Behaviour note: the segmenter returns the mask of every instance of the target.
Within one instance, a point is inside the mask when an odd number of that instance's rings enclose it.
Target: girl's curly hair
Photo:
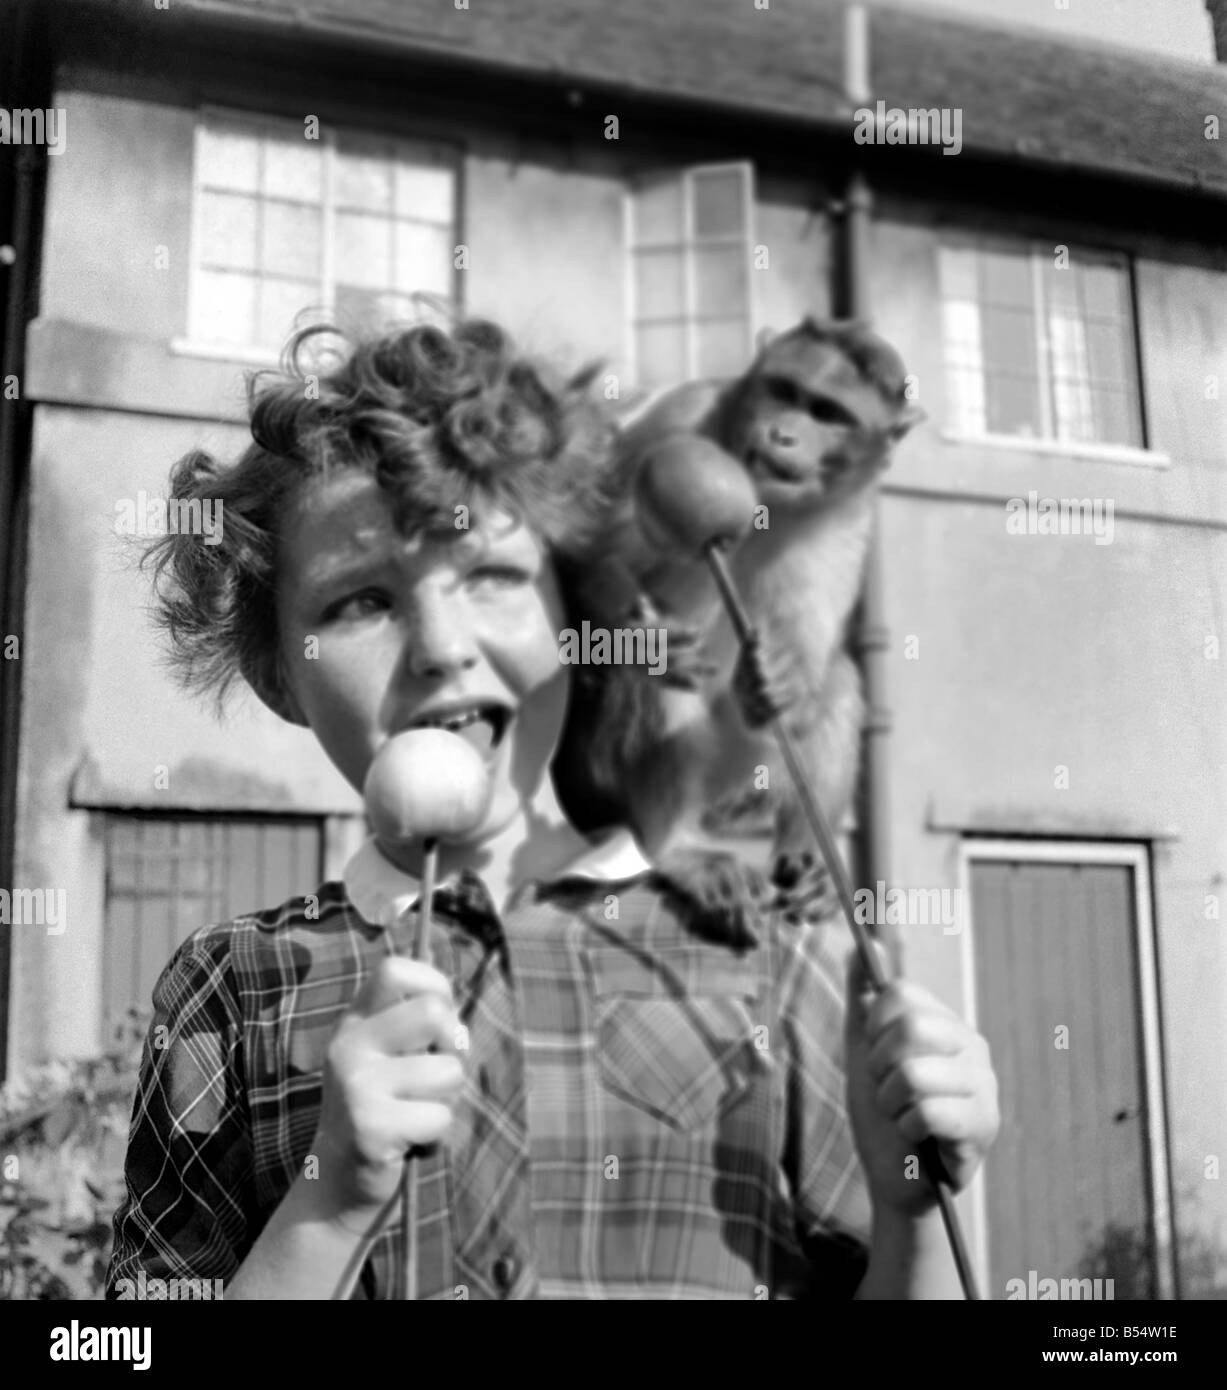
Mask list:
[[[454,532],[457,507],[496,506],[530,525],[563,572],[580,573],[598,546],[614,496],[609,470],[614,425],[590,389],[598,365],[564,381],[542,363],[518,354],[505,330],[492,322],[470,318],[448,330],[426,323],[355,340],[341,364],[318,378],[306,370],[306,351],[315,335],[338,333],[330,324],[301,329],[288,343],[281,371],[257,373],[247,383],[252,442],[233,466],[223,466],[201,449],[186,454],[171,470],[172,500],[223,503],[221,540],[208,546],[192,535],[169,533],[149,543],[140,562],[153,570],[155,621],[169,638],[169,664],[187,690],[215,696],[219,713],[239,677],[267,696],[282,692],[275,602],[280,528],[296,490],[305,480],[339,467],[365,470],[386,493],[400,532]]]

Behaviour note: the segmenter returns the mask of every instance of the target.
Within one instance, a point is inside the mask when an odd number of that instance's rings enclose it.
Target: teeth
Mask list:
[[[442,727],[449,731],[456,732],[480,719],[487,717],[484,710],[476,708],[462,714],[452,716],[436,718],[425,718],[417,722],[417,727]]]

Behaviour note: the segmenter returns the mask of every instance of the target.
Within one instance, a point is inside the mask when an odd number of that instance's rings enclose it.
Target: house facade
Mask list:
[[[415,312],[417,292],[496,319],[563,366],[598,357],[619,392],[740,370],[760,333],[839,308],[848,178],[859,172],[873,196],[864,263],[869,316],[903,355],[928,418],[901,446],[883,489],[879,528],[888,648],[890,881],[869,885],[872,914],[898,942],[905,971],[972,1018],[990,1039],[1002,1086],[1004,1130],[984,1175],[959,1202],[991,1297],[1021,1278],[1113,1277],[1118,1297],[1222,1295],[1227,1246],[1227,1063],[1227,252],[1226,72],[889,11],[876,12],[849,60],[842,6],[778,13],[718,1],[671,16],[650,5],[523,4],[513,20],[411,3],[174,5],[83,2],[38,15],[49,108],[64,113],[64,150],[41,157],[38,231],[21,334],[26,522],[17,668],[11,881],[29,920],[10,912],[6,1029],[9,1072],[55,1055],[92,1053],[128,1007],[141,1006],[173,945],[201,923],[273,903],[337,874],[362,831],[361,804],[307,735],[244,698],[222,723],[176,691],[160,662],[133,545],[160,525],[170,463],[197,445],[229,459],[243,447],[243,372],[272,364],[292,325],[328,311],[355,325]],[[946,111],[947,143],[888,138],[892,111]],[[881,103],[872,141],[857,143],[855,110]]]

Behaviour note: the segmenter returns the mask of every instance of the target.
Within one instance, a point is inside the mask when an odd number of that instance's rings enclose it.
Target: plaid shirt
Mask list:
[[[842,927],[764,919],[757,946],[741,953],[701,940],[688,930],[651,873],[623,883],[569,878],[522,887],[501,922],[478,877],[468,872],[435,893],[431,948],[434,964],[452,980],[457,1007],[469,1033],[464,1086],[447,1139],[420,1160],[416,1266],[422,1298],[754,1298],[852,1294],[864,1271],[870,1207],[844,1104]],[[127,1196],[116,1214],[108,1296],[121,1278],[230,1279],[309,1158],[318,1118],[324,1049],[356,990],[389,947],[384,928],[360,914],[344,884],[331,882],[310,899],[200,930],[179,947],[154,989],[155,1014],[144,1054],[126,1161]],[[372,1247],[354,1296],[395,1297],[405,1268],[394,1203],[388,1226]]]

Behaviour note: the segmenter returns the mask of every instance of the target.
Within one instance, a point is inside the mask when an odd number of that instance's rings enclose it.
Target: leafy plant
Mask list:
[[[147,1018],[132,1008],[100,1057],[55,1062],[32,1070],[0,1091],[0,1300],[101,1297],[112,1241],[111,1217],[123,1194],[122,1164]]]

